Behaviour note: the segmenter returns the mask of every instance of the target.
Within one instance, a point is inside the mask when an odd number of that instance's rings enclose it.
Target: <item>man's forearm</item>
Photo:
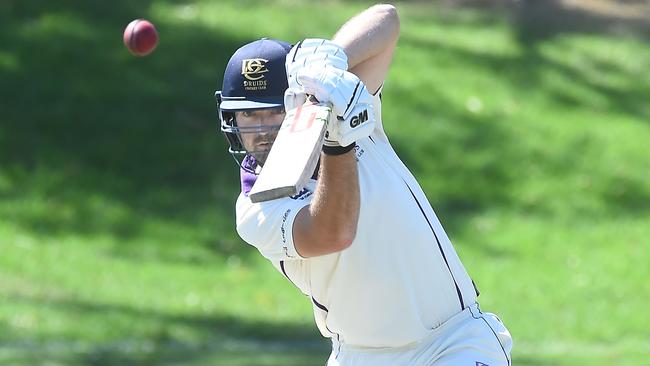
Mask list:
[[[399,22],[396,10],[392,5],[384,4],[380,4],[371,7],[356,15],[339,28],[332,40],[344,48],[348,57],[348,62],[350,69],[367,59],[380,53],[386,48],[387,44],[391,44],[397,42],[397,35],[399,31]]]
[[[294,242],[300,255],[307,257],[322,255],[340,251],[348,247],[355,239],[360,210],[360,191],[355,149],[341,155],[331,155],[321,154],[321,164],[318,181],[312,202],[297,215],[293,228]],[[375,5],[358,14],[343,25],[333,38],[333,42],[343,47],[348,59],[348,70],[361,79],[370,93],[374,94],[382,84],[392,59],[392,55],[399,35],[399,21],[396,10],[392,5]]]
[[[321,164],[316,191],[309,210],[313,230],[319,232],[318,237],[325,238],[341,250],[350,245],[356,235],[360,203],[360,192],[355,149],[345,154],[334,156],[321,154]],[[371,7],[358,14],[345,23],[333,37],[333,41],[343,47],[348,58],[348,67],[351,72],[359,72],[359,76],[370,90],[376,90],[382,83],[392,55],[393,50],[399,34],[399,21],[396,10],[392,5],[381,4]]]
[[[312,213],[318,220],[318,227],[324,231],[323,235],[331,234],[333,240],[343,247],[349,246],[355,237],[360,205],[357,165],[355,158],[355,149],[342,155],[329,155],[321,154],[321,164],[319,176],[319,182],[311,208]]]
[[[355,149],[341,155],[328,155],[321,153],[320,169],[317,186],[311,204],[303,209],[296,219],[294,226],[294,240],[299,254],[304,257],[310,257],[328,254],[343,250],[349,246],[355,238],[360,206],[360,194]]]

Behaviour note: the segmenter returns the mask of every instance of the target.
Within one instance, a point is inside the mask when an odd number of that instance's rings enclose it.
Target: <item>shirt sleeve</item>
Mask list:
[[[240,237],[249,244],[257,248],[263,256],[272,261],[304,259],[296,250],[293,238],[293,225],[298,212],[311,202],[313,190],[306,189],[296,196],[256,203],[252,203],[248,197],[242,194],[238,198],[236,207],[237,225],[237,231]]]
[[[373,132],[371,135],[372,138],[383,142],[388,141],[384,128],[382,118],[382,98],[383,84],[373,96],[372,94],[372,101],[376,124]]]

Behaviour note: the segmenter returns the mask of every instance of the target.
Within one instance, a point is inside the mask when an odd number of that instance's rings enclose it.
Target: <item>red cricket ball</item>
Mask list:
[[[158,43],[158,34],[153,24],[145,19],[136,19],[128,24],[124,31],[123,40],[125,45],[131,53],[137,56],[145,56],[151,53],[156,47]]]

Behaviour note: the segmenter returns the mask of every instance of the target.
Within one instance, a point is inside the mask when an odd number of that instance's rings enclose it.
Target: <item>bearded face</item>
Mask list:
[[[263,109],[237,111],[235,114],[235,119],[239,132],[241,141],[247,152],[252,155],[262,166],[266,159],[284,118],[285,112],[283,108],[269,108]]]

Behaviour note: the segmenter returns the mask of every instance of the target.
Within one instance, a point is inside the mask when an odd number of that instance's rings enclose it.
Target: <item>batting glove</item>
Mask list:
[[[354,74],[346,71],[322,64],[313,64],[300,70],[297,77],[303,89],[307,94],[315,96],[319,101],[324,102],[331,103],[335,114],[343,119],[347,119],[350,115],[357,103],[361,103],[372,104],[372,99],[363,82]]]
[[[334,153],[343,153],[351,149],[356,141],[360,140],[369,136],[374,130],[376,124],[373,103],[357,103],[347,118],[343,118],[339,116],[332,116],[328,122],[324,144],[325,146],[324,151]],[[342,151],[339,147],[343,147]]]
[[[285,111],[287,112],[298,107],[302,105],[307,101],[307,97],[303,89],[297,88],[290,88],[285,91],[284,96],[284,103]]]
[[[361,91],[361,95],[367,95],[367,98],[358,101],[346,119],[333,113],[328,121],[323,150],[326,154],[335,155],[342,154],[354,148],[354,143],[359,140],[368,137],[374,130],[376,122],[373,105],[370,95]],[[307,95],[303,89],[288,88],[285,92],[284,96],[285,110],[289,111],[302,105],[307,102]],[[366,87],[362,85],[363,91]]]
[[[300,86],[297,77],[299,71],[311,64],[325,64],[343,70],[348,70],[348,59],[342,47],[329,40],[322,39],[308,38],[298,43],[292,47],[285,60],[285,66],[288,78],[289,88],[296,88]]]

